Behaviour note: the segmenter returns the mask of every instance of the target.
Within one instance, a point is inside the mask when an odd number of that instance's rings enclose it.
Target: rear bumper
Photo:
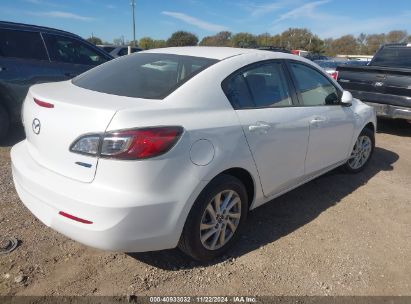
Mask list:
[[[172,248],[177,246],[183,224],[181,222],[184,217],[183,210],[187,202],[180,202],[164,195],[156,197],[156,193],[135,193],[132,188],[129,192],[95,182],[91,183],[84,183],[67,178],[42,167],[33,160],[27,149],[25,140],[13,147],[11,152],[13,179],[18,194],[25,206],[41,221],[46,225],[72,239],[93,247],[108,250],[131,252],[158,250]],[[59,215],[60,211],[94,222],[91,224],[84,224]],[[204,185],[198,185],[200,189]]]
[[[395,119],[411,119],[411,108],[408,108],[397,106],[385,104],[381,104],[375,103],[367,102],[365,103],[375,108],[377,116],[390,118]]]

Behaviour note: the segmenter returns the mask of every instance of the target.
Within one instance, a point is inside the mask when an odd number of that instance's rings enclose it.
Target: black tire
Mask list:
[[[364,163],[359,167],[357,168],[352,168],[354,167],[350,164],[350,160],[347,161],[342,167],[345,172],[350,173],[357,173],[363,170],[368,165],[370,160],[372,157],[374,151],[375,145],[375,135],[373,131],[368,128],[364,128],[358,137],[359,138],[363,136],[367,137],[371,142],[371,150],[368,157]],[[354,152],[355,147],[354,145],[353,150]]]
[[[10,124],[10,120],[9,115],[6,109],[1,105],[0,106],[0,141],[4,140],[8,133]]]
[[[245,223],[248,211],[248,198],[245,186],[240,180],[230,175],[220,175],[211,181],[201,193],[192,207],[185,224],[178,246],[180,250],[194,259],[203,262],[211,260],[225,253],[236,241]],[[241,215],[239,223],[232,236],[222,247],[212,250],[207,249],[203,244],[200,238],[200,225],[206,208],[216,195],[225,190],[230,190],[235,192],[241,200]]]

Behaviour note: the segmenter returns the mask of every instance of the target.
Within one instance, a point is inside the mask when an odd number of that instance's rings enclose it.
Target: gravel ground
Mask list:
[[[345,175],[336,170],[305,185],[257,209],[250,214],[247,228],[240,241],[227,256],[211,264],[203,265],[190,261],[177,250],[135,254],[112,253],[93,249],[74,242],[46,227],[33,217],[20,201],[12,184],[9,153],[11,145],[23,137],[21,129],[17,128],[11,139],[0,147],[0,237],[17,237],[20,241],[19,247],[10,254],[0,255],[0,295],[236,295],[241,294],[260,295],[411,295],[411,123],[380,120],[380,130],[377,136],[377,147],[369,168],[357,175]]]

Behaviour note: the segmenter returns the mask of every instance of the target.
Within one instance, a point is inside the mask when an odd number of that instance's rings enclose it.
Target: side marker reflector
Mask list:
[[[78,222],[85,224],[93,224],[93,222],[92,221],[84,220],[86,219],[79,218],[70,214],[66,213],[62,211],[60,211],[59,214],[65,217]]]
[[[34,97],[34,102],[41,107],[48,108],[54,108],[54,105],[53,104],[42,101],[35,98]]]

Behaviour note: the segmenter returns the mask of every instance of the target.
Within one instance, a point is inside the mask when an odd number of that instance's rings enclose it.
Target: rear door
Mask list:
[[[401,102],[398,102],[393,98],[392,104],[407,107],[411,107],[411,68],[407,73],[394,72],[388,73],[384,82],[384,88],[385,94],[408,97],[406,99],[402,99]]]
[[[61,80],[59,69],[53,68],[50,64],[43,41],[39,32],[33,31],[26,31],[4,28],[0,30],[0,86],[1,98],[11,106],[16,117],[19,117],[20,108],[27,93],[29,86],[39,83]]]
[[[289,80],[284,70],[282,62],[274,60],[246,67],[233,74],[223,82],[223,87],[226,94],[237,113],[258,170],[261,182],[265,196],[271,196],[284,190],[296,183],[304,174],[304,164],[307,146],[309,130],[306,121],[302,119],[302,108],[296,107],[293,101],[293,92],[288,85]]]
[[[305,165],[305,175],[313,174],[346,159],[352,148],[351,145],[354,132],[355,120],[355,116],[350,107],[342,106],[339,101],[339,97],[342,92],[321,72],[307,64],[291,61],[288,66],[298,93],[299,100],[304,112],[302,119],[306,122],[309,127],[309,139]]]
[[[42,35],[46,44],[50,59],[52,64],[60,69],[61,75],[64,79],[70,79],[96,66],[105,62],[109,59],[104,53],[96,48],[94,48],[82,41],[78,39],[71,37],[60,35],[47,33],[43,33]]]

